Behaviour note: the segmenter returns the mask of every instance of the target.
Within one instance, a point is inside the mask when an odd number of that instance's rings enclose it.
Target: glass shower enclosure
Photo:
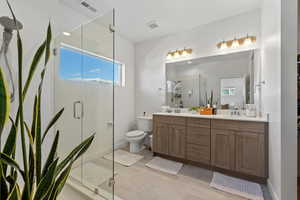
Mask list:
[[[54,52],[55,56],[54,79],[54,103],[55,113],[64,108],[64,113],[55,128],[61,132],[61,139],[59,147],[59,156],[64,157],[77,145],[94,133],[95,138],[89,150],[75,163],[71,173],[69,181],[84,187],[99,195],[105,199],[114,199],[114,153],[113,155],[114,143],[114,85],[120,81],[120,76],[121,66],[114,61],[115,56],[114,41],[115,37],[114,24],[114,11],[111,12],[80,26],[72,31],[63,33],[55,39],[55,45]]]

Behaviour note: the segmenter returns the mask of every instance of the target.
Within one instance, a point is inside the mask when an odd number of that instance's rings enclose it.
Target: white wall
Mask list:
[[[273,0],[264,0],[262,6],[262,80],[265,80],[266,82],[262,89],[264,111],[270,114],[269,133],[269,188],[275,200],[295,200],[297,197],[296,192],[297,164],[296,151],[297,147],[296,100],[297,96],[296,83],[296,76],[297,72],[296,68],[297,32],[297,1]]]
[[[165,60],[167,52],[171,50],[181,49],[185,47],[194,49],[191,58],[201,57],[235,51],[245,50],[250,47],[243,47],[236,50],[232,50],[222,51],[217,49],[216,44],[221,41],[243,36],[247,34],[258,36],[257,47],[259,47],[260,39],[260,10],[256,10],[245,14],[229,18],[196,28],[189,31],[150,40],[139,43],[136,44],[136,57],[136,70],[135,74],[136,84],[136,115],[142,114],[143,112],[152,113],[160,110],[160,106],[163,105],[165,100],[164,91],[159,91],[159,88],[164,88],[165,84]]]
[[[269,177],[269,187],[274,198],[276,200],[281,196],[281,130],[281,101],[280,97],[281,93],[281,79],[280,75],[281,71],[281,51],[280,53],[281,44],[280,13],[280,0],[272,1],[264,1],[262,13],[262,80],[265,80],[266,82],[262,89],[262,103],[264,111],[265,112],[270,114],[269,125]]]

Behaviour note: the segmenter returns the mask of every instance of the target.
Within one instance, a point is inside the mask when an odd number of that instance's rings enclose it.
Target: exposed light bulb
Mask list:
[[[185,48],[182,52],[182,56],[187,56],[188,54],[187,50]]]
[[[221,44],[220,49],[223,50],[228,48],[227,44],[224,40]]]
[[[178,58],[180,55],[178,51],[177,50],[174,54],[174,58]]]
[[[252,41],[250,37],[248,36],[247,36],[244,42],[244,45],[251,45],[252,43]]]
[[[234,39],[232,44],[232,48],[238,48],[240,45],[238,40],[236,39]]]
[[[170,53],[167,54],[167,58],[168,60],[172,59],[172,54]]]

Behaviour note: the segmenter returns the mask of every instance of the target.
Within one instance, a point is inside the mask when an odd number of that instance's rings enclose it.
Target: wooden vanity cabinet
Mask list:
[[[184,118],[175,117],[159,116],[154,116],[153,139],[153,151],[161,154],[168,155],[173,157],[180,158],[184,159],[186,154],[186,119]]]
[[[154,152],[155,152],[168,155],[169,151],[169,125],[165,123],[156,122],[153,130],[153,148]]]
[[[212,129],[212,138],[211,142],[212,152],[212,165],[216,167],[228,170],[234,170],[235,168],[235,136],[233,131],[228,130]]]
[[[212,161],[212,165],[219,168],[234,171],[243,174],[257,177],[266,178],[267,176],[267,149],[268,145],[267,140],[268,136],[267,127],[267,123],[259,122],[236,121],[226,120],[212,120]]]
[[[168,144],[169,148],[169,153],[168,155],[179,158],[185,158],[186,146],[186,127],[181,125],[169,125],[169,140]]]
[[[154,115],[153,122],[153,152],[163,156],[167,156],[172,159],[184,161],[190,163],[208,167],[221,172],[259,182],[265,182],[268,177],[268,123],[262,122],[258,122],[231,120],[196,118]]]
[[[263,134],[247,132],[240,131],[242,132],[239,132],[235,133],[236,148],[235,153],[236,151],[236,163],[235,170],[242,173],[256,176],[260,177],[264,177],[266,176],[266,172],[265,170],[266,166],[265,151],[264,146],[265,148],[265,138]]]
[[[191,161],[198,162],[203,164],[210,165],[211,161],[211,136],[210,123],[210,119],[192,118],[188,118],[187,121],[187,139],[186,158]]]

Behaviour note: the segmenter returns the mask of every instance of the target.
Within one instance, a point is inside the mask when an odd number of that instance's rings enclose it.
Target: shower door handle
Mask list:
[[[73,118],[75,119],[79,119],[83,118],[83,103],[80,101],[75,101],[73,104]],[[80,105],[80,114],[78,111],[78,105]]]

